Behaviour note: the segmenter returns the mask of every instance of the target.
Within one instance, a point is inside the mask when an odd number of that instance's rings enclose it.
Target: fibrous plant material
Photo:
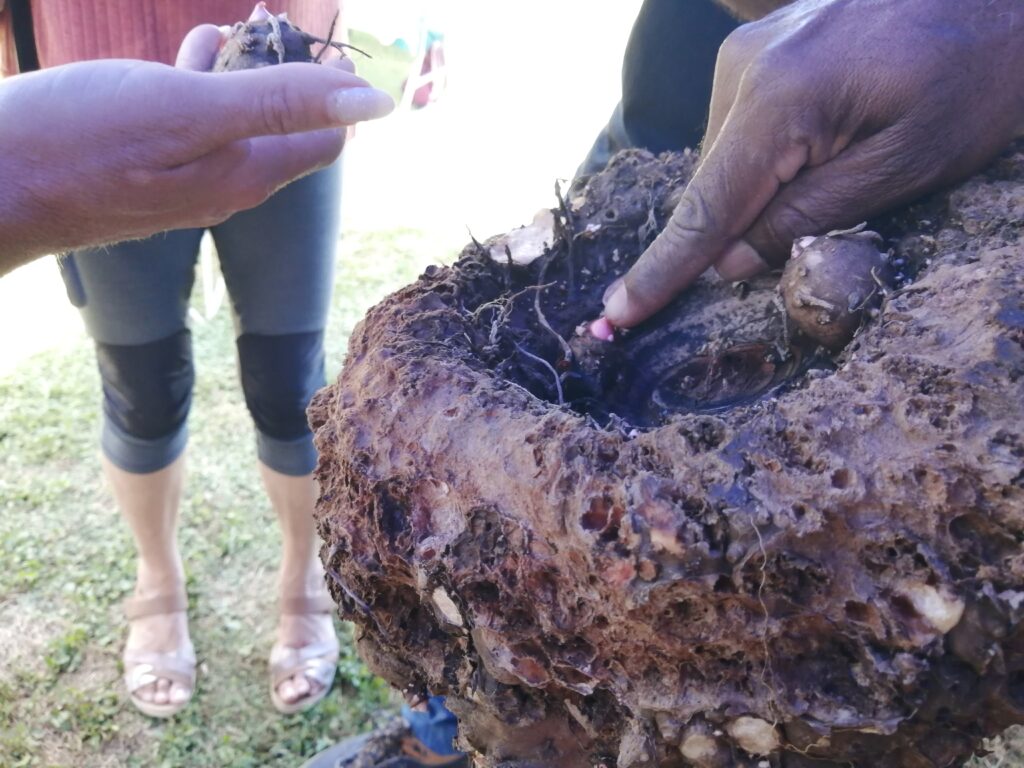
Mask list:
[[[355,331],[340,381],[317,395],[310,412],[320,453],[318,522],[332,594],[359,629],[361,650],[374,669],[411,696],[442,693],[460,719],[462,743],[486,766],[813,766],[828,764],[897,768],[958,765],[989,735],[1024,719],[1024,189],[1024,154],[1011,152],[961,188],[887,220],[872,222],[891,248],[896,284],[843,350],[825,355],[816,342],[791,333],[777,303],[778,277],[758,278],[740,292],[708,275],[656,318],[609,343],[575,332],[600,312],[603,288],[632,264],[664,222],[667,200],[690,176],[693,156],[624,153],[565,206],[548,253],[526,265],[492,255],[489,243],[471,245],[451,268],[435,268],[373,309]],[[567,280],[568,237],[572,237],[575,280]]]

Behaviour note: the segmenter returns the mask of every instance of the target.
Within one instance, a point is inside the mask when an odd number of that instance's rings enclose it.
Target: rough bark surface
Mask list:
[[[556,214],[556,241],[547,256],[524,267],[493,261],[486,245],[471,244],[453,268],[435,268],[373,309],[354,333],[341,379],[318,394],[310,411],[320,453],[318,521],[333,596],[360,631],[360,647],[376,671],[410,694],[443,693],[461,721],[463,741],[485,766],[800,766],[832,763],[901,767],[958,765],[988,736],[1024,719],[1024,153],[1010,151],[980,177],[875,226],[886,237],[902,279],[871,322],[836,356],[786,338],[774,300],[777,274],[739,290],[708,277],[648,325],[609,345],[574,335],[577,324],[598,314],[603,288],[643,251],[695,164],[692,156],[625,153]]]

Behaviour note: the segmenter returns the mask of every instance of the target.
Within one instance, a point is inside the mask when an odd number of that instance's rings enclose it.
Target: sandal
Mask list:
[[[323,699],[331,689],[337,668],[339,649],[337,638],[326,641],[295,647],[275,644],[272,649],[269,662],[270,674],[270,694],[273,705],[278,712],[288,715],[307,710]],[[281,611],[283,615],[333,614],[336,606],[326,594],[314,596],[294,596],[283,599]],[[320,685],[318,689],[293,702],[287,702],[278,693],[277,689],[284,681],[299,674]]]
[[[195,687],[196,673],[196,657],[190,641],[184,651],[160,652],[125,649],[123,656],[125,683],[132,703],[138,710],[151,717],[158,718],[168,718],[180,712],[189,702]],[[187,611],[187,599],[184,593],[176,593],[147,598],[130,597],[125,603],[125,613],[129,622],[149,616]],[[141,699],[135,694],[139,689],[155,682],[159,679],[167,679],[189,689],[191,695],[184,702],[159,704]]]

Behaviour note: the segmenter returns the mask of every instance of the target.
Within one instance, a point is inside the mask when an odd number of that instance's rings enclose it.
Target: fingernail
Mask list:
[[[610,318],[609,322],[618,325],[618,320],[626,315],[628,307],[628,303],[627,290],[624,284],[620,284],[611,286],[612,289],[604,303],[606,317]]]
[[[601,317],[589,324],[589,331],[594,337],[603,341],[610,342],[614,341],[614,327],[605,317]]]
[[[622,277],[619,277],[608,286],[605,291],[602,298],[602,303],[606,305],[612,294],[623,284],[624,280]]]
[[[341,123],[350,124],[366,120],[378,119],[391,113],[395,106],[394,100],[386,93],[371,87],[351,87],[336,91],[329,98],[328,108],[331,114]]]

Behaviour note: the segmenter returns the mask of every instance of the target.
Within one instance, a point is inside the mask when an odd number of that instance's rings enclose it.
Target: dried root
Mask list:
[[[214,72],[245,70],[291,62],[319,62],[327,48],[333,48],[342,52],[346,49],[351,49],[368,56],[365,52],[353,46],[332,40],[337,20],[337,13],[332,21],[327,40],[306,33],[288,20],[285,14],[271,15],[266,19],[236,23],[220,52],[213,68]],[[321,48],[314,58],[311,48],[314,43],[322,44]]]

